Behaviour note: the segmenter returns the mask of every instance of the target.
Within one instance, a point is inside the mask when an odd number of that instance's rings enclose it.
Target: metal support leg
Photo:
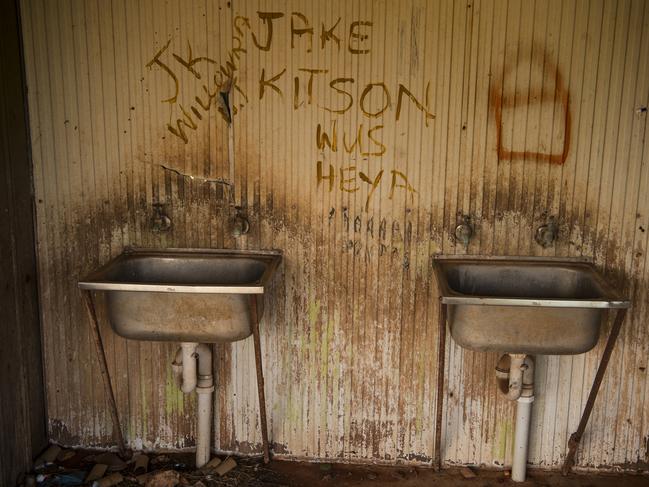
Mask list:
[[[434,447],[434,466],[439,471],[442,467],[441,443],[443,416],[444,392],[445,353],[446,343],[446,329],[447,309],[446,305],[442,303],[440,298],[439,306],[438,355],[437,388],[436,409],[435,446]]]
[[[575,462],[574,458],[582,437],[591,413],[605,373],[623,322],[628,309],[619,309],[617,313],[605,348],[590,392],[577,430],[570,437],[568,444],[568,451],[562,467],[562,471],[563,475],[568,475]]]
[[[103,344],[99,329],[99,325],[92,296],[90,291],[82,291],[85,306],[91,321],[91,328],[96,350],[97,358],[102,376],[105,393],[109,403],[109,407],[113,423],[113,433],[117,441],[119,452],[124,458],[127,454],[126,446],[123,436],[114,394],[108,368]]]
[[[264,383],[260,337],[259,328],[259,322],[257,304],[257,297],[253,294],[250,298],[251,316],[251,325],[253,334],[256,368],[260,415],[260,419],[263,447],[263,453],[264,463],[269,463],[270,459],[266,411]]]

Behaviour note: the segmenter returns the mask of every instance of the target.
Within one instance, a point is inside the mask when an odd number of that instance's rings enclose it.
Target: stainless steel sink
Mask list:
[[[212,343],[234,341],[246,338],[252,334],[250,300],[256,299],[259,320],[263,311],[263,298],[267,284],[281,259],[281,253],[277,251],[250,251],[183,249],[164,250],[128,250],[79,282],[80,289],[105,291],[109,320],[115,332],[126,338],[141,340]]]
[[[598,341],[602,316],[607,308],[629,308],[630,302],[621,298],[597,271],[593,265],[583,260],[524,257],[479,257],[437,256],[434,267],[442,302],[448,306],[448,321],[451,335],[459,345],[472,350],[530,354],[579,354],[592,349]]]

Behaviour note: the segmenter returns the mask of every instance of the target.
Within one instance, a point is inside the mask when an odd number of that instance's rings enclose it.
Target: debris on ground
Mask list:
[[[406,474],[403,471],[399,470],[395,470],[391,472],[391,477],[394,479],[399,480],[403,480],[406,478]]]
[[[34,469],[37,469],[53,464],[56,459],[61,452],[61,448],[57,445],[51,445],[35,460],[34,465]]]
[[[272,470],[258,458],[214,457],[200,469],[194,469],[193,454],[185,453],[161,454],[147,454],[143,452],[137,452],[130,458],[123,458],[115,452],[94,452],[86,450],[64,449],[57,445],[51,445],[34,463],[33,472],[26,474],[23,479],[22,487],[92,486],[98,487],[271,487],[288,485],[281,474]]]
[[[236,461],[232,457],[228,457],[225,461],[221,462],[213,471],[222,477],[237,466]]]
[[[98,463],[93,466],[85,480],[86,482],[90,482],[103,478],[108,468],[108,465]]]
[[[164,471],[155,473],[148,477],[145,483],[145,487],[176,487],[180,482],[180,475],[178,471],[172,470],[168,470]]]
[[[97,480],[92,483],[92,487],[112,487],[120,485],[124,481],[124,477],[118,472],[114,472],[109,475]]]
[[[123,458],[112,452],[56,448],[46,455],[41,455],[34,470],[22,477],[21,487],[95,486],[102,487],[159,487],[169,485],[173,487],[381,487],[385,486],[418,487],[479,487],[509,485],[511,473],[507,470],[487,470],[476,467],[465,467],[477,477],[473,479],[464,478],[468,472],[459,466],[438,471],[428,468],[416,468],[405,465],[392,466],[335,464],[274,460],[267,466],[259,457],[238,457],[216,456],[200,469],[194,468],[194,452],[155,454],[135,451],[132,457]],[[560,473],[535,471],[527,485],[553,485],[564,487],[610,487],[622,485],[626,487],[647,487],[646,477],[640,475],[614,476],[572,475],[568,478],[562,477]],[[97,460],[110,460],[115,466],[125,464],[119,472],[111,472],[107,464],[99,464]],[[224,464],[231,466],[220,476],[217,469]]]
[[[135,455],[133,459],[134,463],[133,471],[134,475],[140,475],[146,473],[148,470],[149,458],[146,454],[141,453]]]
[[[75,456],[75,454],[74,450],[61,450],[61,452],[57,455],[56,459],[57,463],[63,463],[69,460]]]
[[[221,459],[219,457],[215,457],[212,459],[202,467],[201,468],[200,470],[204,472],[210,472],[214,469],[221,463]]]
[[[61,472],[48,475],[40,475],[36,477],[37,485],[45,487],[64,486],[75,486],[82,485],[85,477],[85,472],[81,471],[71,471],[69,472]]]
[[[121,471],[127,468],[127,463],[123,460],[116,454],[111,452],[106,452],[95,456],[92,458],[92,462],[107,465],[108,471],[113,472]]]
[[[460,474],[466,479],[470,479],[475,478],[478,476],[476,474],[471,468],[467,467],[461,467],[460,470]]]

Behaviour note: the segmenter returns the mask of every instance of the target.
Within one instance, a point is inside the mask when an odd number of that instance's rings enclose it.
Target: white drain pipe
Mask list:
[[[198,420],[196,440],[196,468],[200,468],[210,460],[210,444],[213,394],[214,390],[212,370],[212,353],[210,348],[207,344],[187,343],[182,343],[175,356],[172,367],[177,378],[182,376],[181,390],[185,393],[191,393],[195,388],[198,396]]]
[[[512,468],[512,480],[516,482],[524,482],[526,477],[526,467],[528,455],[529,435],[532,404],[534,400],[534,396],[528,397],[520,397],[517,401],[515,432],[514,449]]]
[[[176,354],[176,357],[172,365],[177,374],[178,367],[180,367],[182,378],[181,386],[180,387],[183,393],[188,394],[192,392],[195,389],[197,381],[195,353],[198,343],[182,343]]]
[[[198,358],[198,380],[196,389],[198,396],[198,423],[197,440],[196,467],[199,468],[205,465],[210,459],[210,444],[212,412],[213,393],[215,389],[213,384],[212,365],[212,355],[211,348],[205,344],[199,344],[196,350]]]
[[[509,400],[516,400],[517,402],[513,460],[512,465],[512,480],[516,482],[525,482],[529,440],[529,434],[532,405],[534,398],[534,362],[532,357],[519,354],[510,354],[502,356],[496,368],[497,379],[501,390]]]

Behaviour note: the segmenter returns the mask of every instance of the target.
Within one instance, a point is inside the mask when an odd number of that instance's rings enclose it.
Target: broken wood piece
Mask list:
[[[108,470],[112,472],[124,470],[128,466],[117,454],[110,452],[106,452],[95,456],[94,459],[94,462],[104,464],[108,466]]]
[[[463,467],[459,469],[461,474],[465,479],[470,479],[475,478],[478,476],[476,474],[471,468],[467,467]]]
[[[92,487],[110,487],[115,486],[122,482],[124,478],[120,473],[116,472],[93,482]]]
[[[153,474],[149,473],[146,473],[136,476],[136,480],[139,485],[145,485],[147,481],[151,476]]]
[[[71,459],[75,454],[76,453],[72,450],[61,450],[61,452],[57,455],[56,460],[58,462],[66,462],[64,461]]]
[[[99,463],[96,463],[92,468],[88,474],[85,480],[87,482],[91,482],[102,478],[105,474],[108,468],[108,465]]]
[[[147,472],[148,468],[149,461],[149,457],[142,453],[135,455],[134,459],[135,463],[134,467],[133,472],[136,476]]]
[[[158,472],[151,474],[145,483],[145,487],[176,487],[180,481],[180,476],[178,472],[173,470],[168,470],[164,471]]]
[[[215,468],[214,471],[216,473],[220,476],[224,475],[236,467],[237,465],[236,461],[232,457],[228,457]]]
[[[207,463],[202,467],[200,469],[201,471],[205,471],[206,472],[214,469],[219,466],[222,462],[220,458],[218,457],[214,457]]]
[[[57,445],[51,445],[48,449],[43,452],[34,462],[34,469],[37,469],[53,463],[61,452],[61,448]]]

